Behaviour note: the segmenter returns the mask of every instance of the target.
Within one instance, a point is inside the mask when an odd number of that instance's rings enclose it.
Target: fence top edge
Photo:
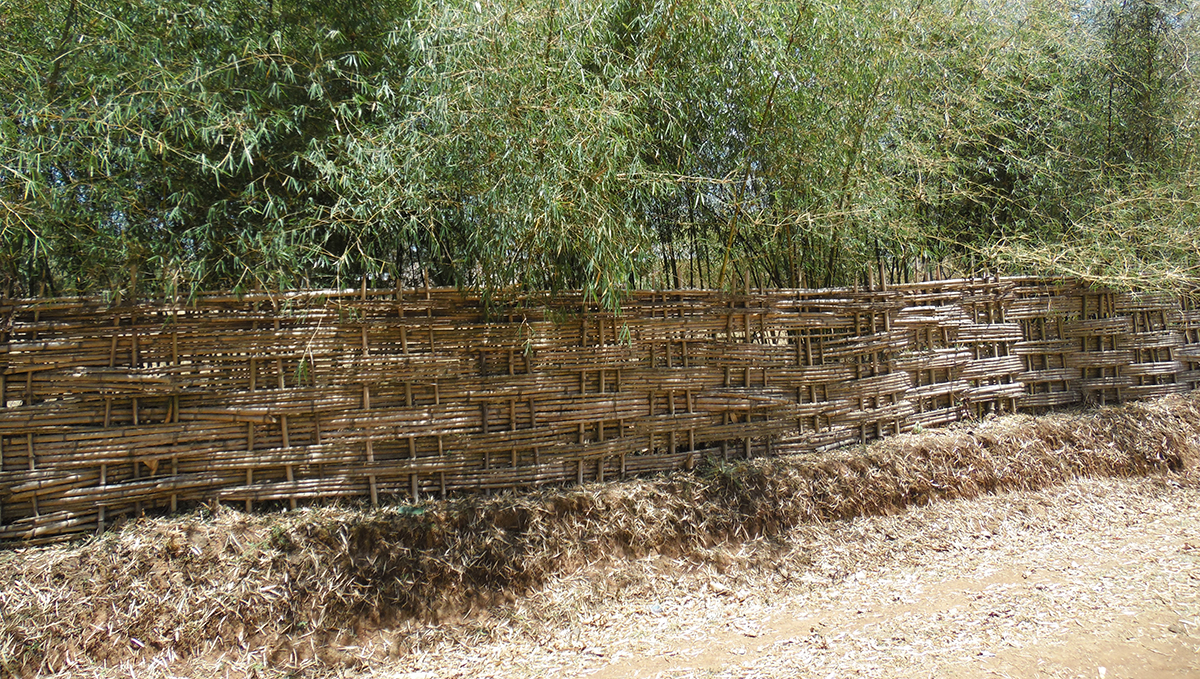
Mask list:
[[[20,311],[48,311],[75,307],[188,309],[200,305],[263,303],[277,304],[317,300],[372,301],[384,296],[392,300],[421,302],[428,298],[455,298],[462,301],[481,301],[480,292],[450,287],[410,288],[348,288],[327,288],[237,292],[226,290],[200,292],[190,297],[113,298],[103,294],[53,297],[0,298],[0,315]],[[746,290],[731,290],[694,288],[629,290],[625,293],[630,300],[652,296],[681,296],[738,299],[768,296],[793,297],[829,295],[885,296],[892,293],[926,289],[1004,285],[1081,285],[1080,281],[1068,278],[1045,278],[1033,276],[988,276],[983,277],[942,279],[869,288],[862,286],[807,288],[763,287]],[[597,302],[585,299],[581,290],[559,291],[533,291],[502,297],[497,300],[500,305],[554,301],[595,306]]]

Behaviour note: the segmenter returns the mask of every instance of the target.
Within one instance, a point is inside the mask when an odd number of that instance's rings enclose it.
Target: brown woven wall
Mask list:
[[[981,414],[1152,396],[1192,389],[1200,378],[1200,314],[1191,299],[1090,291],[1075,284],[1028,279],[946,280],[879,291],[773,290],[736,295],[707,291],[642,292],[631,295],[619,319],[568,295],[486,314],[480,300],[451,291],[374,290],[307,292],[284,295],[203,295],[186,307],[161,304],[111,307],[95,299],[16,300],[0,303],[0,541],[54,539],[104,527],[121,517],[198,501],[291,503],[357,497],[373,502],[465,491],[585,481],[692,466],[702,458],[822,451],[923,426],[934,426]]]

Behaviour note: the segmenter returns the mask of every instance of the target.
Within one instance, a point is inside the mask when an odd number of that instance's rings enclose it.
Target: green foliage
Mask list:
[[[405,8],[395,4],[340,1],[312,4],[229,2],[206,4],[130,0],[93,5],[75,1],[36,3],[6,9],[2,35],[7,46],[0,63],[5,95],[0,192],[4,205],[5,268],[11,284],[30,292],[136,288],[143,277],[152,290],[172,292],[186,286],[293,285],[312,270],[328,270],[321,256],[345,248],[317,217],[336,195],[333,181],[308,159],[314,148],[371,123],[391,104],[390,83],[406,66],[393,21]]]
[[[1004,269],[1080,275],[1109,284],[1188,284],[1200,264],[1195,246],[1197,87],[1188,65],[1196,39],[1195,8],[1186,1],[1105,0],[1101,2],[869,0],[849,6],[824,2],[654,0],[379,2],[268,0],[0,0],[0,276],[9,294],[55,294],[104,290],[120,294],[183,294],[201,288],[272,288],[358,284],[453,284],[500,296],[533,289],[577,289],[613,308],[629,287],[860,284],[878,278]]]

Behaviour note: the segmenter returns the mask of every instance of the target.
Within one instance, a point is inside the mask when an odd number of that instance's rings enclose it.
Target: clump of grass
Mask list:
[[[554,576],[599,559],[637,557],[653,552],[705,559],[714,545],[782,534],[794,526],[871,514],[887,514],[939,500],[1045,487],[1081,475],[1136,476],[1194,469],[1200,434],[1200,396],[1187,396],[1071,414],[1008,417],[892,439],[828,455],[708,463],[695,473],[527,493],[509,493],[378,509],[316,508],[262,517],[222,508],[184,517],[140,521],[79,544],[0,553],[0,674],[20,675],[67,669],[82,661],[115,664],[147,653],[187,657],[238,650],[261,653],[264,662],[290,667],[343,664],[349,657],[336,649],[347,636],[411,619],[450,620],[530,591]]]

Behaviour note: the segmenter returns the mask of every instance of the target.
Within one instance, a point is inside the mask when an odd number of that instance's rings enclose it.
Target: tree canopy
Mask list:
[[[895,281],[930,273],[1020,272],[1075,276],[1116,286],[1193,285],[1200,274],[1197,78],[1190,59],[1197,44],[1196,7],[1186,0],[865,0],[859,3],[704,0],[349,1],[231,0],[0,0],[0,292],[12,295],[87,293],[185,295],[191,291],[358,284],[452,284],[500,296],[530,290],[578,289],[612,307],[630,288],[756,285],[807,286],[858,284],[883,274]]]

